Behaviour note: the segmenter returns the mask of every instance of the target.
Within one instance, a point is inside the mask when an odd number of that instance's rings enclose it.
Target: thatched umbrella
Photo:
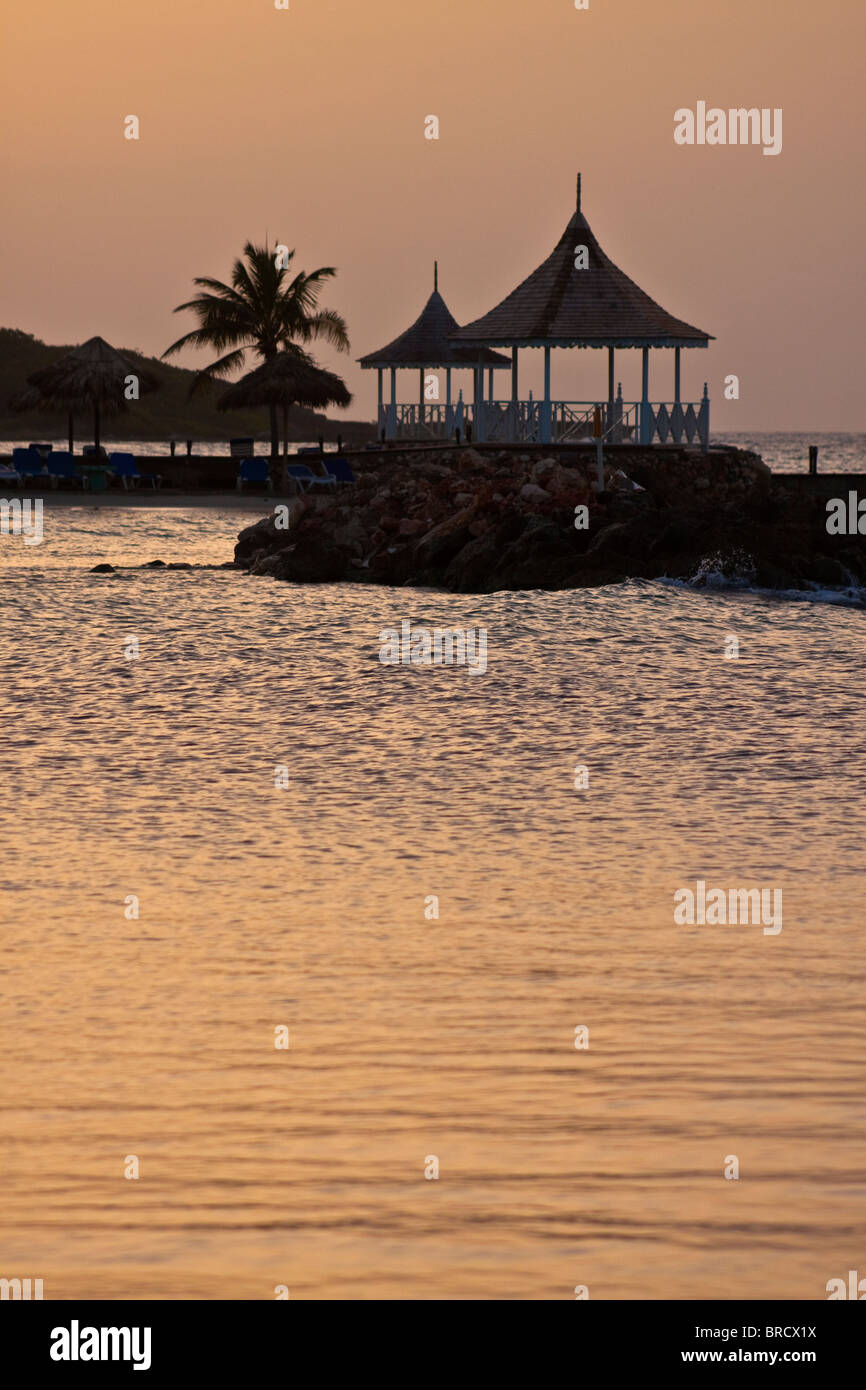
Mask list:
[[[97,335],[48,366],[33,373],[27,378],[30,390],[18,393],[9,404],[16,409],[66,410],[70,412],[92,406],[94,421],[94,443],[98,452],[100,445],[100,415],[126,410],[125,391],[128,377],[133,376],[137,379],[139,392],[157,389],[159,383],[151,373],[141,369]],[[70,428],[70,449],[72,444]]]
[[[283,350],[270,358],[230,387],[218,399],[217,408],[222,411],[267,405],[282,407],[283,417],[284,457],[287,453],[287,434],[288,412],[290,406],[302,406],[315,409],[323,409],[331,405],[346,407],[352,402],[352,396],[339,376],[322,368],[308,355],[296,350]]]
[[[29,386],[13,394],[8,403],[10,409],[18,413],[37,414],[53,414],[60,408],[56,400],[45,398],[35,386]],[[74,453],[74,409],[68,409],[68,447],[70,453]]]

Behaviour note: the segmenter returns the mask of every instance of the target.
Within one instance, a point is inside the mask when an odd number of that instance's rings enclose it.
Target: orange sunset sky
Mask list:
[[[569,0],[291,0],[288,12],[260,0],[8,0],[3,21],[2,176],[3,326],[23,328],[50,342],[73,343],[99,333],[117,345],[157,354],[194,323],[171,309],[191,295],[194,274],[226,278],[246,239],[286,242],[304,269],[332,263],[339,273],[321,302],[346,316],[352,344],[350,357],[317,348],[321,362],[342,372],[356,397],[350,417],[373,418],[376,375],[357,368],[354,358],[382,346],[416,318],[432,286],[432,262],[439,258],[441,291],[461,324],[489,310],[551,251],[573,209],[576,170],[583,173],[583,209],[607,254],[665,308],[717,337],[708,351],[683,352],[683,398],[696,400],[708,380],[714,430],[864,430],[864,49],[866,6],[859,0],[592,0],[586,12]],[[707,100],[708,105],[783,108],[783,151],[773,159],[756,147],[679,147],[673,142],[674,110]],[[553,392],[559,398],[586,399],[606,390],[606,353],[553,353]],[[650,396],[672,399],[672,353],[651,354]],[[617,370],[627,400],[639,395],[640,353],[619,352]],[[541,387],[541,353],[521,353],[521,390]],[[726,374],[740,376],[740,401],[722,399]],[[139,116],[141,140],[123,139],[124,116]],[[417,399],[416,373],[400,378],[403,399]],[[439,141],[423,138],[428,114],[440,118]]]

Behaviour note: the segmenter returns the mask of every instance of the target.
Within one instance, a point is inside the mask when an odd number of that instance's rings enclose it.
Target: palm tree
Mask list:
[[[191,310],[198,316],[199,327],[178,339],[162,355],[165,359],[188,347],[208,347],[225,354],[197,373],[190,393],[229,374],[244,363],[246,351],[255,352],[262,361],[269,361],[280,351],[320,337],[343,351],[350,350],[345,320],[333,310],[316,308],[323,283],[337,274],[334,267],[322,267],[309,274],[299,270],[291,279],[292,250],[281,256],[248,242],[244,248],[244,259],[235,260],[230,286],[213,278],[196,278],[194,283],[203,293],[174,309],[175,313]],[[277,460],[279,452],[277,404],[270,404],[271,459]]]

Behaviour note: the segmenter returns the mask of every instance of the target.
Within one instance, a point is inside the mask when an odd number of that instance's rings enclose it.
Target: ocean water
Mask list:
[[[774,472],[808,472],[809,445],[819,445],[819,472],[866,472],[866,433],[760,433],[736,433],[711,437],[714,444],[728,443],[758,452]],[[150,441],[124,441],[108,444],[109,449],[131,452],[137,456],[169,456],[170,448],[168,442]],[[194,443],[194,454],[208,457],[228,454],[228,444],[224,442]],[[0,441],[0,454],[10,454],[20,441]],[[316,446],[317,440],[292,445],[293,449]],[[177,446],[178,456],[185,455],[185,443]],[[256,447],[259,454],[266,452],[266,445],[259,443]],[[325,444],[326,452],[336,451],[336,444]],[[59,440],[54,447],[66,447]]]
[[[864,613],[857,608],[643,582],[576,592],[462,596],[350,586],[296,587],[225,570],[87,572],[96,560],[224,562],[247,516],[232,511],[64,508],[48,514],[42,547],[0,536],[4,774],[0,798],[1,975],[0,1276],[43,1277],[46,1298],[269,1298],[284,1284],[294,1298],[571,1299],[580,1284],[595,1298],[826,1298],[826,1282],[862,1265],[866,1238],[866,1023],[864,1019]],[[379,632],[402,622],[487,629],[487,672],[382,665]],[[782,892],[783,928],[675,924],[674,892],[698,882]]]
[[[866,471],[866,433],[830,433],[764,432],[760,433],[732,433],[711,441],[730,444],[757,452],[774,472],[789,473],[808,473],[809,445],[818,445],[818,471],[829,473],[854,473]]]

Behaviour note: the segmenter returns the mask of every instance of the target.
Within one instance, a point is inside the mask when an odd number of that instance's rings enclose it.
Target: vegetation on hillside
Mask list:
[[[269,437],[268,410],[237,411],[228,417],[216,410],[217,390],[199,392],[190,399],[190,389],[198,374],[168,364],[117,344],[124,355],[157,378],[160,390],[129,403],[127,410],[106,421],[105,439],[181,440],[218,441],[233,436]],[[25,387],[29,375],[68,353],[74,345],[48,345],[23,330],[0,327],[0,438],[62,440],[66,437],[66,414],[17,414],[8,409],[9,398]],[[289,437],[294,440],[314,440],[320,434],[333,441],[339,432],[347,439],[375,438],[375,427],[372,422],[332,420],[313,410],[294,408],[289,412]],[[86,440],[90,427],[87,411],[76,422],[76,440]]]

